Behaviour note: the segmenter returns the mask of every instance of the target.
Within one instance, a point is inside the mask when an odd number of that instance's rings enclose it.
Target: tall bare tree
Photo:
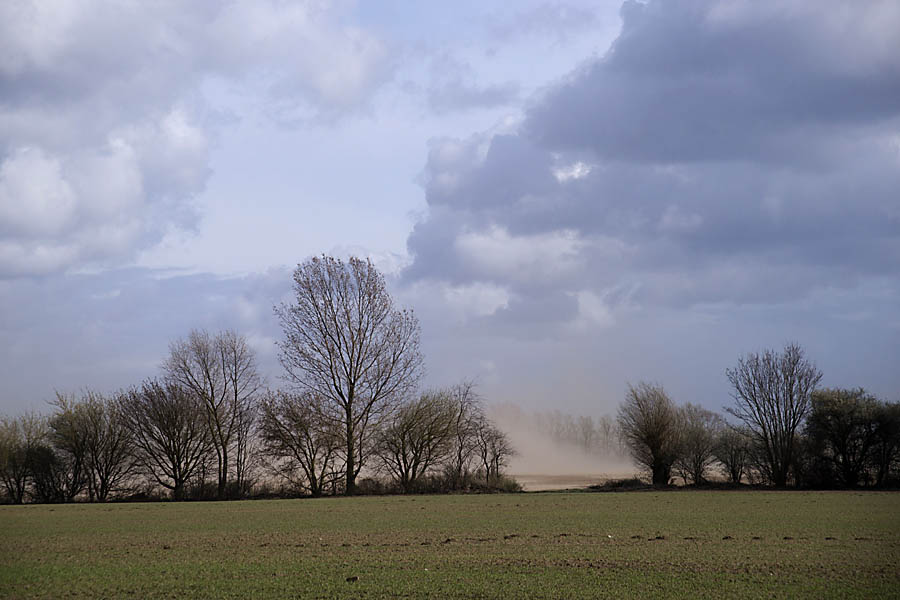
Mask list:
[[[179,339],[170,344],[169,356],[163,365],[167,378],[189,390],[203,401],[205,418],[217,460],[218,498],[225,498],[229,473],[232,464],[230,454],[236,442],[241,441],[239,452],[247,449],[247,439],[242,432],[247,433],[251,424],[247,421],[254,413],[251,406],[261,386],[254,352],[247,342],[245,337],[229,330],[213,335],[204,330],[194,330],[184,339]],[[246,465],[239,460],[237,467]],[[239,454],[238,459],[246,458]]]
[[[671,475],[671,470],[681,451],[680,412],[661,386],[642,382],[635,386],[629,386],[625,401],[620,405],[618,416],[619,427],[635,461],[650,471],[653,485],[668,485]]]
[[[419,323],[412,312],[395,308],[382,276],[370,261],[352,258],[347,262],[324,255],[299,264],[293,274],[294,303],[278,305],[274,309],[285,335],[279,344],[281,361],[289,380],[298,388],[326,401],[322,415],[341,425],[344,445],[345,473],[345,488],[347,495],[355,492],[357,476],[368,457],[372,428],[419,380],[422,370],[422,358],[419,348]]]
[[[172,491],[173,496],[177,501],[185,497],[185,484],[203,464],[212,446],[203,403],[189,390],[171,381],[164,383],[150,380],[120,397],[121,413],[133,435],[138,460],[146,473],[160,485]]]
[[[811,395],[822,378],[822,373],[806,359],[802,348],[798,344],[792,343],[786,346],[782,352],[767,350],[761,353],[752,353],[740,359],[737,368],[725,370],[733,389],[734,405],[725,409],[748,427],[754,443],[762,457],[766,478],[779,487],[785,487],[796,455],[796,443],[798,430],[809,412]]]
[[[381,428],[376,437],[375,451],[383,465],[406,493],[413,491],[422,476],[449,456],[457,414],[450,393],[441,390],[425,393],[405,403],[396,410],[389,421]]]
[[[322,418],[317,399],[310,394],[294,394],[279,391],[266,394],[261,403],[261,416],[260,429],[266,453],[275,460],[274,468],[278,473],[314,496],[321,496],[334,481],[335,474],[334,465],[341,442],[341,431],[333,421]]]

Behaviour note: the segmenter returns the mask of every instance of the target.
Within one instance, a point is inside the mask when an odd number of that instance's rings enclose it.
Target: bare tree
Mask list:
[[[681,453],[674,464],[687,484],[688,480],[697,486],[705,482],[706,473],[715,461],[715,450],[724,422],[719,415],[694,404],[689,403],[681,407]]]
[[[422,476],[446,458],[450,452],[457,412],[448,391],[435,391],[425,393],[399,407],[376,435],[375,452],[385,468],[399,484],[404,492],[412,492]]]
[[[575,423],[575,428],[577,443],[584,451],[589,453],[593,451],[599,441],[593,418],[589,416],[577,416]]]
[[[31,475],[28,461],[45,434],[42,417],[33,413],[21,415],[18,419],[6,418],[0,419],[0,481],[3,485],[10,501],[16,504],[23,503]]]
[[[174,499],[179,500],[185,498],[185,485],[203,463],[212,446],[203,403],[190,391],[173,382],[162,383],[150,380],[120,397],[121,413],[133,435],[139,463],[148,475],[160,485],[172,491]]]
[[[486,418],[481,403],[481,399],[476,392],[474,383],[470,381],[464,381],[447,390],[453,413],[453,421],[450,444],[446,465],[450,486],[454,489],[458,489],[466,485],[478,447],[478,430]]]
[[[806,427],[806,433],[812,446],[820,451],[820,458],[831,464],[841,484],[848,487],[857,486],[869,460],[869,455],[876,442],[876,426],[875,416],[878,406],[878,399],[860,388],[852,390],[844,389],[827,389],[814,391],[811,396],[811,408]]]
[[[516,452],[505,433],[499,429],[487,419],[483,419],[479,425],[477,432],[477,449],[485,476],[486,483],[491,484],[499,480],[508,461]]]
[[[618,423],[623,436],[627,443],[636,462],[650,471],[653,485],[668,485],[671,475],[671,470],[681,451],[680,420],[679,411],[661,386],[642,382],[635,386],[629,386],[625,401],[619,406]]]
[[[258,423],[260,411],[259,400],[254,396],[253,401],[242,403],[239,409],[236,425],[234,451],[234,482],[239,495],[244,496],[250,492],[255,481],[255,475],[260,459],[260,449],[258,433]]]
[[[186,339],[177,340],[171,344],[169,356],[163,366],[168,379],[177,383],[203,400],[205,418],[217,460],[218,498],[225,498],[229,471],[231,463],[229,454],[243,431],[248,432],[253,422],[246,421],[254,414],[251,405],[261,386],[254,353],[244,337],[232,331],[224,331],[214,336],[204,330],[192,330]],[[245,451],[246,444],[240,444]]]
[[[70,458],[57,451],[50,443],[43,441],[34,446],[29,453],[28,460],[28,466],[31,477],[31,496],[38,503],[58,503],[71,501],[80,489],[81,480],[72,475],[79,475],[73,470]]]
[[[734,406],[725,409],[748,427],[754,444],[762,456],[766,478],[779,487],[785,487],[795,458],[797,432],[809,410],[811,394],[821,379],[822,373],[806,359],[801,346],[791,343],[780,353],[768,349],[761,354],[753,353],[741,358],[736,368],[726,370],[727,376],[733,387]]]
[[[721,464],[723,472],[729,479],[730,483],[740,483],[747,472],[750,455],[750,447],[749,434],[745,429],[725,426],[719,432],[714,450],[714,454]]]
[[[75,396],[56,393],[55,411],[47,420],[49,452],[43,451],[35,456],[34,469],[40,466],[43,470],[42,474],[35,473],[36,480],[41,478],[40,487],[47,493],[43,494],[47,500],[70,502],[83,490],[87,487],[90,476],[88,464],[88,432],[86,412]]]
[[[341,442],[340,429],[330,420],[322,418],[320,409],[317,405],[320,401],[310,394],[294,394],[278,391],[268,393],[261,402],[261,416],[260,429],[266,453],[275,459],[275,467],[278,473],[314,496],[321,496],[336,476],[334,465]]]
[[[89,475],[88,484],[90,499],[105,502],[111,494],[119,490],[132,476],[136,467],[135,450],[131,433],[121,412],[119,398],[111,398],[95,392],[88,391],[82,398],[80,405],[83,426],[85,430],[87,463]]]
[[[383,277],[370,261],[352,258],[346,263],[336,258],[324,256],[310,259],[297,267],[293,275],[295,303],[276,306],[275,311],[284,332],[284,338],[279,344],[281,361],[289,380],[300,389],[326,401],[325,415],[343,427],[346,494],[355,493],[356,478],[367,458],[372,425],[389,412],[391,407],[415,386],[422,373],[422,357],[419,350],[419,324],[412,311],[395,309]]]

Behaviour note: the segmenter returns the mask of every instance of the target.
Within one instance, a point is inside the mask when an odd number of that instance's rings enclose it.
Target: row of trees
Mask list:
[[[422,394],[416,391],[422,372],[418,322],[411,312],[394,307],[383,278],[370,262],[351,258],[349,262],[323,256],[299,265],[293,275],[294,302],[274,307],[285,334],[278,347],[290,390],[265,390],[253,350],[244,337],[230,330],[215,334],[198,330],[172,343],[160,377],[111,396],[86,391],[81,397],[58,395],[50,417],[30,415],[3,421],[0,430],[0,479],[10,501],[66,502],[81,496],[94,502],[132,491],[139,480],[168,490],[176,500],[190,495],[245,496],[259,479],[273,474],[308,494],[357,493],[357,479],[363,471],[386,478],[400,491],[413,491],[427,484],[449,490],[470,486],[478,479],[489,486],[497,483],[512,450],[508,440],[487,417],[471,382]]]
[[[648,472],[654,485],[667,485],[676,474],[686,483],[702,484],[716,465],[730,482],[765,483],[781,487],[788,485],[827,487],[890,484],[900,466],[900,404],[880,400],[861,389],[818,389],[823,374],[805,358],[802,347],[791,343],[781,352],[769,350],[741,358],[736,367],[725,372],[733,388],[734,403],[724,410],[733,419],[729,423],[721,415],[692,404],[677,406],[661,386],[645,383],[630,387],[618,415],[619,427],[635,461]]]
[[[485,415],[483,406],[471,383],[463,383],[450,388],[426,392],[396,406],[370,433],[355,440],[356,466],[371,465],[374,473],[385,474],[400,492],[412,492],[424,489],[447,491],[470,488],[476,480],[490,486],[501,482],[503,468],[513,452],[507,438]],[[346,444],[343,424],[329,418],[312,394],[276,392],[267,395],[262,403],[260,428],[265,456],[269,458],[271,469],[315,497],[346,486]]]
[[[175,499],[195,497],[242,497],[252,494],[255,485],[269,479],[285,485],[290,492],[318,496],[346,491],[343,428],[324,416],[322,403],[310,394],[270,390],[244,399],[235,418],[221,409],[211,416],[206,400],[172,379],[149,381],[111,397],[89,391],[80,396],[58,396],[51,416],[26,415],[0,423],[0,478],[8,502],[70,502],[80,498],[97,502],[162,487]],[[497,485],[512,450],[505,435],[485,416],[483,404],[469,382],[446,389],[426,392],[397,405],[362,442],[364,461],[372,475],[386,480],[388,489],[404,492],[469,489],[474,485]],[[232,436],[225,425],[234,420]]]

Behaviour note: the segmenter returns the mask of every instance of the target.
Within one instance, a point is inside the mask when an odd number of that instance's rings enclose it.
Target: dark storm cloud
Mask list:
[[[407,243],[414,259],[406,278],[454,283],[486,282],[505,287],[519,303],[535,297],[536,290],[556,288],[572,294],[590,292],[614,309],[617,296],[639,306],[689,306],[707,303],[773,303],[798,300],[823,287],[851,288],[870,278],[896,279],[900,269],[900,47],[893,32],[900,30],[900,12],[883,3],[829,4],[714,2],[627,2],[623,7],[623,31],[607,55],[583,67],[536,99],[518,130],[433,142],[425,173],[429,216],[416,226]],[[519,309],[525,323],[534,312]],[[558,311],[562,323],[570,313]]]
[[[814,3],[807,11],[792,12],[788,6],[764,18],[749,9],[745,14],[716,16],[728,3],[690,1],[638,3],[630,0],[622,6],[623,30],[606,57],[580,70],[571,80],[555,88],[532,111],[526,127],[543,145],[561,149],[589,149],[602,158],[662,162],[743,159],[777,163],[804,164],[825,150],[819,144],[842,144],[846,126],[871,125],[895,119],[900,108],[900,44],[884,38],[894,35],[887,28],[881,31],[882,39],[872,39],[868,30],[849,21],[838,31],[828,25],[837,3]],[[863,13],[874,4],[862,2],[853,4]]]

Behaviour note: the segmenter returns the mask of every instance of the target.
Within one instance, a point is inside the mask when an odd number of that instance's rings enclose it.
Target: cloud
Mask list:
[[[87,2],[13,2],[0,5],[0,232],[0,279],[127,264],[140,251],[154,246],[171,230],[192,231],[200,216],[193,199],[203,190],[210,173],[210,151],[237,95],[245,112],[249,105],[269,114],[327,122],[363,108],[377,89],[392,77],[391,50],[379,38],[346,22],[346,7],[340,4],[261,2],[144,3],[95,1]]]
[[[186,200],[202,189],[208,172],[205,133],[191,125],[179,111],[173,111],[157,121],[124,127],[110,132],[104,144],[75,151],[52,150],[36,146],[18,146],[0,164],[0,231],[3,237],[0,247],[0,277],[51,273],[72,267],[106,263],[110,260],[127,260],[140,248],[158,241],[169,226],[190,228],[197,217]]]
[[[894,31],[900,29],[900,12],[887,3],[697,1],[624,3],[622,31],[608,53],[583,64],[530,99],[520,123],[431,142],[422,179],[428,208],[407,239],[411,262],[401,275],[408,289],[464,288],[487,283],[505,292],[505,302],[492,311],[458,314],[449,327],[445,322],[451,304],[440,293],[421,298],[423,330],[436,332],[428,356],[482,378],[488,396],[542,408],[559,401],[593,415],[614,411],[628,381],[662,380],[679,401],[695,401],[717,410],[728,400],[724,371],[743,353],[800,339],[827,375],[827,385],[865,385],[884,395],[897,387],[897,375],[890,362],[897,349],[895,305],[900,303],[900,218],[896,190],[900,189],[900,56]]]
[[[532,236],[511,236],[505,229],[495,226],[485,231],[461,233],[455,240],[454,249],[464,267],[474,274],[496,279],[553,280],[579,267],[578,260],[581,243],[576,232],[569,230],[554,231]]]
[[[459,111],[492,108],[511,104],[519,98],[519,86],[511,81],[481,85],[476,82],[476,75],[470,65],[447,54],[439,54],[431,60],[429,85],[426,92],[428,105],[435,114],[444,114]]]
[[[528,8],[509,17],[492,19],[489,23],[489,30],[493,38],[506,41],[524,36],[535,35],[549,35],[561,42],[572,33],[596,28],[598,21],[598,17],[594,10],[580,6],[559,2],[546,2]]]
[[[881,278],[895,279],[900,271],[900,231],[896,195],[900,180],[896,135],[900,132],[900,56],[892,31],[900,27],[900,13],[880,1],[832,6],[840,15],[799,3],[710,2],[623,4],[623,29],[608,54],[579,68],[532,99],[524,121],[512,131],[476,133],[467,138],[434,140],[430,149],[424,179],[429,211],[407,239],[413,260],[405,273],[406,281],[446,281],[458,286],[484,280],[508,290],[513,301],[489,317],[498,323],[512,313],[529,320],[554,297],[560,326],[610,323],[619,310],[696,307],[706,303],[759,304],[799,302],[821,289],[850,289]],[[597,302],[612,290],[622,297],[608,304]]]
[[[557,149],[587,150],[604,159],[677,163],[712,160],[746,160],[794,164],[834,160],[845,140],[846,127],[873,127],[882,122],[895,122],[900,105],[900,43],[893,32],[900,18],[900,11],[881,1],[853,3],[788,3],[713,1],[640,3],[630,0],[622,6],[623,27],[607,56],[584,66],[534,105],[528,124],[530,136]]]

